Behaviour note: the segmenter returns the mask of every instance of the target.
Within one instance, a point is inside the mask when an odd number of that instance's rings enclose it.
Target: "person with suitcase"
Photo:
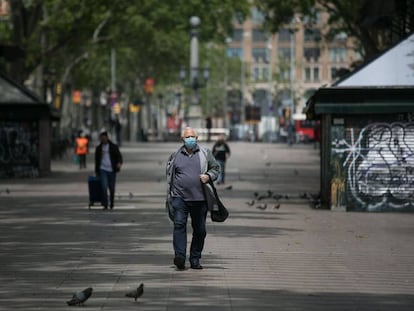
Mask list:
[[[116,185],[116,174],[120,171],[123,161],[122,155],[117,145],[112,142],[108,137],[108,133],[104,131],[100,133],[100,144],[96,147],[95,154],[95,170],[96,176],[100,179],[102,190],[102,205],[104,206],[104,210],[108,209],[108,189],[109,191],[109,208],[114,209],[115,183]]]

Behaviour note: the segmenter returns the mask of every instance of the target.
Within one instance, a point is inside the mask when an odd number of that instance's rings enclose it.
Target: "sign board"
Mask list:
[[[249,123],[259,123],[261,120],[261,107],[255,106],[246,106],[245,109],[245,121]]]

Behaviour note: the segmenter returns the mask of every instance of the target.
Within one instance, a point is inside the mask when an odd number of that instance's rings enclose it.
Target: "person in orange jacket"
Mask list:
[[[88,143],[89,143],[88,139],[85,134],[85,133],[82,132],[78,138],[76,140],[76,151],[75,149],[76,154],[79,158],[79,169],[86,168],[86,156],[88,153]]]

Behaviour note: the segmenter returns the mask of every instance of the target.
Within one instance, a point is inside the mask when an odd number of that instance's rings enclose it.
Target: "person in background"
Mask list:
[[[206,121],[207,137],[207,142],[210,142],[211,140],[211,136],[212,122],[212,118],[209,116],[208,116],[205,121]]]
[[[76,140],[76,145],[75,152],[79,159],[79,169],[86,168],[86,157],[88,153],[88,147],[89,141],[84,132],[81,132],[79,136]]]
[[[122,155],[117,145],[112,142],[108,137],[108,133],[106,131],[102,131],[99,136],[100,140],[100,144],[96,147],[95,154],[95,170],[96,176],[100,177],[101,184],[103,192],[103,199],[102,204],[104,207],[104,209],[108,209],[108,188],[110,193],[109,201],[109,205],[110,209],[114,209],[114,200],[116,180],[116,174],[120,171],[123,161]]]
[[[219,176],[217,180],[217,184],[224,184],[225,182],[225,169],[226,161],[230,156],[231,152],[229,147],[225,140],[225,136],[223,134],[218,137],[218,138],[212,149],[212,152],[220,166],[220,172]]]
[[[174,265],[180,270],[185,269],[186,252],[187,242],[187,222],[188,216],[190,213],[193,232],[190,250],[189,260],[192,269],[202,269],[200,262],[206,234],[206,227],[207,205],[202,183],[206,183],[210,180],[215,181],[219,172],[219,166],[210,150],[197,144],[197,136],[195,130],[190,127],[186,127],[183,132],[182,137],[183,144],[176,152],[172,153],[167,163],[166,171],[167,175],[167,202],[171,201],[172,217],[174,223],[173,238],[173,246],[175,255],[174,260]]]

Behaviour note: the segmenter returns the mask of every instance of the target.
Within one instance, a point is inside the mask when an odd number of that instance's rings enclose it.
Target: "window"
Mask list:
[[[312,29],[306,28],[304,34],[304,41],[307,42],[319,42],[321,39],[321,33],[319,29]]]
[[[279,43],[284,42],[290,42],[291,39],[293,39],[294,33],[292,33],[290,29],[280,29],[278,33],[278,41]]]
[[[257,66],[253,67],[252,74],[253,72],[253,80],[256,81],[268,81],[269,77],[269,67],[265,65],[266,66]]]
[[[319,61],[320,53],[320,49],[318,48],[304,48],[304,56],[305,58],[308,62],[313,61],[317,62]]]
[[[305,69],[305,82],[311,82],[311,68],[307,67]]]
[[[315,82],[319,82],[320,80],[320,68],[317,66],[309,66],[304,68],[304,79],[306,83]]]
[[[310,15],[305,15],[303,18],[303,22],[306,24],[316,23],[317,24],[321,22],[321,13],[319,9],[313,8],[310,13]]]
[[[291,57],[291,49],[289,48],[278,48],[278,57],[280,61],[290,61]]]
[[[319,67],[314,67],[313,70],[313,81],[315,82],[319,82],[320,80],[319,74],[320,70],[319,72]]]
[[[253,48],[252,51],[252,55],[256,63],[257,62],[265,62],[267,59],[267,49],[265,48]]]
[[[289,82],[291,77],[291,72],[290,68],[286,67],[288,68],[279,68],[279,80],[282,82]]]
[[[258,67],[254,67],[253,70],[253,78],[255,81],[259,80],[260,76],[260,71]]]
[[[344,48],[330,48],[329,51],[330,61],[333,62],[342,62],[346,61],[346,49]]]
[[[243,52],[242,48],[234,48],[228,47],[226,53],[227,57],[231,57],[238,58],[242,59],[243,57]]]
[[[252,41],[255,42],[265,42],[267,41],[267,37],[266,33],[262,30],[258,29],[253,29],[252,36]]]
[[[251,10],[251,14],[252,18],[254,24],[263,24],[265,17],[264,19],[264,14],[256,8],[252,8]]]
[[[334,37],[334,40],[337,41],[343,41],[347,39],[347,34],[344,32],[339,32],[341,33],[337,33]]]
[[[269,78],[269,68],[267,67],[263,67],[262,70],[262,79],[264,80],[268,80]]]
[[[232,41],[235,42],[242,42],[243,40],[243,29],[235,29],[233,30]]]

